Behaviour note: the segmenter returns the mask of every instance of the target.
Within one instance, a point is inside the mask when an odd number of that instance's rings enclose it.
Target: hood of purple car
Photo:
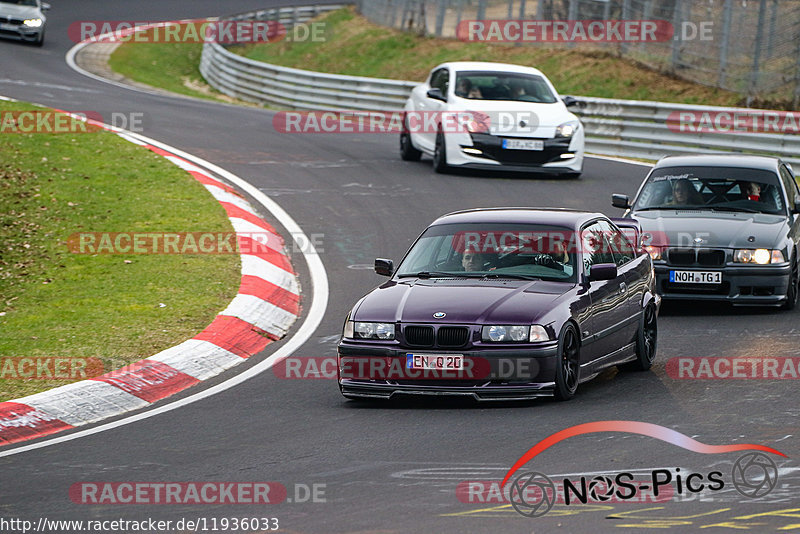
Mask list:
[[[575,286],[567,283],[539,281],[463,279],[411,279],[398,282],[390,282],[374,290],[363,299],[351,318],[357,321],[460,324],[530,324],[553,307],[558,298]],[[433,317],[436,312],[443,312],[446,316],[439,318]]]

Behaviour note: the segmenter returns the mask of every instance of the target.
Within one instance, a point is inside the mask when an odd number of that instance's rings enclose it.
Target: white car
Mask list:
[[[46,18],[44,12],[50,9],[50,5],[39,0],[0,0],[0,37],[9,38],[33,43],[38,46],[43,46],[45,35]]]
[[[405,160],[419,160],[422,154],[431,155],[436,172],[445,172],[452,167],[549,173],[576,178],[582,172],[584,152],[584,127],[576,116],[566,108],[578,102],[572,97],[561,98],[547,77],[535,68],[508,64],[483,62],[449,62],[435,67],[425,82],[413,89],[404,107],[405,126],[400,138],[401,157]]]

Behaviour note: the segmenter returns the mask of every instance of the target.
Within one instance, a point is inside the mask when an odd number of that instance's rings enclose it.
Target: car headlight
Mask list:
[[[482,340],[486,342],[535,342],[548,340],[549,336],[543,327],[538,325],[529,326],[515,325],[492,325],[482,327]]]
[[[643,247],[648,253],[653,261],[662,260],[662,251],[660,247],[648,245]]]
[[[43,20],[39,18],[35,18],[33,19],[27,19],[23,21],[23,24],[28,27],[41,27],[43,23]]]
[[[737,263],[753,263],[761,265],[765,265],[771,263],[782,263],[786,261],[783,254],[780,250],[756,249],[735,249],[733,259]]]
[[[343,333],[343,337],[349,339],[370,339],[391,340],[395,340],[395,325],[391,323],[361,322],[353,321],[346,321]]]
[[[580,122],[576,121],[571,121],[566,123],[562,124],[556,128],[556,137],[563,137],[568,138],[572,137],[574,133],[578,130]]]

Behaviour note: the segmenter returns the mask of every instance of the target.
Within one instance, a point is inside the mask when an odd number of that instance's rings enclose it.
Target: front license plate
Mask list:
[[[680,271],[670,270],[670,282],[675,283],[700,284],[720,284],[722,281],[722,273],[718,271]]]
[[[418,369],[422,370],[426,369],[443,370],[464,370],[464,356],[457,354],[419,354],[407,353],[407,369]]]
[[[516,139],[502,139],[502,146],[504,149],[529,150],[542,151],[544,147],[544,142],[540,140]]]

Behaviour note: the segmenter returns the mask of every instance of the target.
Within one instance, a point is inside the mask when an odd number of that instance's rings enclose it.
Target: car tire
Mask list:
[[[636,347],[636,359],[621,365],[621,369],[627,371],[646,371],[650,369],[656,354],[657,348],[657,336],[658,332],[656,306],[651,303],[646,306],[640,318],[639,328],[637,332]]]
[[[44,30],[39,34],[39,38],[35,41],[33,42],[34,46],[41,47],[43,46],[45,38],[45,34]]]
[[[558,338],[557,358],[555,374],[554,396],[556,400],[561,401],[569,400],[573,398],[578,388],[580,368],[580,344],[577,330],[573,323],[568,323],[562,330]]]
[[[419,161],[421,157],[422,153],[413,146],[409,132],[404,132],[400,134],[400,151],[401,159],[405,161]]]
[[[443,133],[441,130],[437,132],[433,157],[433,164],[435,172],[440,173],[447,173],[449,169],[449,165],[447,164],[446,147],[446,141]]]
[[[798,292],[800,289],[800,266],[796,260],[792,269],[788,289],[787,287],[786,302],[782,305],[782,309],[787,310],[792,310],[797,306],[798,298]]]

